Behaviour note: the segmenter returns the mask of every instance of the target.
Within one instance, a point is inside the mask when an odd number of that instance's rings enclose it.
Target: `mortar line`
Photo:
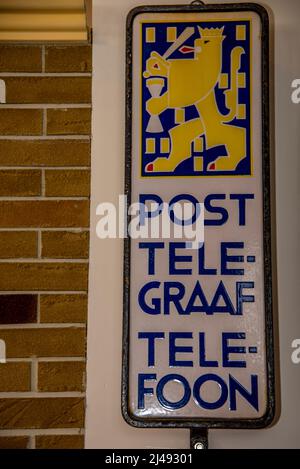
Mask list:
[[[44,168],[44,167],[41,169],[47,169],[49,172],[49,170],[58,171],[62,170],[73,171],[81,171],[84,169],[81,167],[70,167],[64,168],[60,167],[56,167]],[[85,170],[89,170],[90,172],[90,167],[89,167]]]
[[[49,435],[84,435],[84,429],[80,428],[52,428],[50,429],[8,429],[0,430],[0,436],[28,436]]]
[[[37,230],[37,229],[33,227],[34,228],[4,228],[0,228],[0,232],[24,232],[22,231],[29,232],[36,232]]]
[[[75,392],[0,392],[0,399],[7,398],[57,398],[61,397],[66,398],[80,398],[85,397],[85,393],[83,392],[79,392],[73,391]]]
[[[46,136],[47,134],[47,109],[45,108],[43,108],[43,117],[42,128],[42,132],[43,136]]]
[[[15,170],[23,171],[40,170],[45,170],[58,171],[62,170],[67,171],[72,171],[81,170],[90,171],[92,167],[88,166],[41,166],[33,166],[29,165],[25,166],[1,166],[0,164],[0,170],[3,171],[8,170],[6,171]]]
[[[31,435],[29,438],[29,441],[27,449],[36,449],[36,444],[35,435]]]
[[[42,54],[42,73],[45,73],[45,54],[46,56],[45,51],[45,45],[42,45],[42,52],[41,50]]]
[[[56,258],[58,259],[52,258],[44,258],[40,259],[34,258],[11,258],[5,259],[1,258],[0,260],[0,264],[17,263],[21,264],[22,263],[28,263],[37,264],[41,263],[50,264],[54,263],[75,264],[86,264],[90,261],[87,259],[74,259]]]
[[[84,357],[40,357],[42,358],[38,358],[38,362],[63,362],[61,363],[68,362],[79,362],[84,363],[86,362],[86,358]]]
[[[18,294],[22,295],[26,294],[26,295],[30,294],[35,295],[39,293],[45,295],[78,295],[87,295],[87,290],[79,290],[75,291],[69,290],[53,290],[49,291],[45,290],[32,290],[26,289],[28,290],[6,290],[0,291],[0,295],[7,295],[11,294],[18,295]]]
[[[1,109],[43,109],[41,108],[50,109],[90,109],[92,108],[92,104],[86,103],[65,103],[67,104],[55,103],[4,103],[6,104],[1,104]]]
[[[20,78],[27,77],[34,77],[38,78],[43,77],[53,78],[57,77],[66,78],[74,78],[79,77],[77,78],[83,77],[87,78],[92,77],[92,73],[90,72],[35,72],[0,72],[0,77],[8,77],[6,78],[13,77],[11,78],[16,77]]]
[[[42,257],[42,237],[41,230],[38,230],[38,258],[41,259]]]
[[[83,196],[59,196],[61,197],[55,196],[56,197],[43,196],[35,197],[37,196],[29,197],[18,197],[10,196],[12,197],[6,196],[0,196],[0,201],[49,201],[54,200],[52,201],[69,200],[77,201],[84,200],[89,200],[89,196],[81,197]]]
[[[46,169],[42,168],[41,173],[41,193],[42,197],[45,197],[46,195],[46,183],[45,174],[45,170]]]
[[[56,357],[50,356],[52,357],[39,357],[37,358],[38,362],[86,362],[86,358],[84,357]],[[6,359],[7,364],[8,363],[30,363],[32,362],[32,358],[28,358],[24,357],[25,358],[10,358]],[[0,365],[0,370],[1,368],[1,363]]]
[[[20,323],[21,324],[4,324],[0,326],[0,332],[6,330],[14,330],[37,329],[68,329],[72,328],[81,329],[87,328],[85,323],[28,323],[24,324]]]
[[[75,233],[90,232],[90,228],[73,228],[68,227],[64,228],[39,228],[39,231],[44,232],[49,232],[47,231],[56,232],[68,232]],[[34,228],[0,228],[0,232],[16,232],[37,232],[37,228],[32,227]]]
[[[36,356],[32,357],[31,370],[31,392],[37,393],[38,391],[38,364]],[[1,392],[0,394],[1,396]]]
[[[12,140],[16,141],[21,140],[41,140],[39,141],[46,140],[85,140],[90,141],[91,139],[92,138],[88,135],[62,135],[54,136],[46,135],[48,136],[38,135],[33,136],[23,135],[25,136],[19,135],[0,135],[0,140]]]
[[[40,294],[38,294],[37,297],[37,323],[40,324]]]

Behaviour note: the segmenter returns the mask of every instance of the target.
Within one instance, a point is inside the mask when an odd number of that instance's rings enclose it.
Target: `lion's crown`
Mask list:
[[[220,28],[201,28],[199,25],[198,27],[201,37],[222,37],[223,35],[224,27]]]

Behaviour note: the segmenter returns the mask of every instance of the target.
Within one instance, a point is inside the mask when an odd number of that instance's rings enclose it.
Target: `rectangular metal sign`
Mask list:
[[[126,193],[131,206],[129,220],[132,235],[125,240],[123,369],[122,386],[122,411],[127,423],[141,427],[261,428],[270,424],[274,415],[274,377],[272,323],[271,241],[270,228],[268,69],[268,16],[264,8],[254,4],[198,5],[141,7],[130,11],[127,22],[127,70]],[[138,220],[133,223],[134,212]]]

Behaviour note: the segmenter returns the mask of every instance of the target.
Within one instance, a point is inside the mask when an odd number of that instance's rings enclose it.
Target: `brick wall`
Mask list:
[[[31,46],[9,45],[0,47],[0,79],[5,80],[7,96],[6,104],[0,105],[0,338],[6,342],[7,362],[0,364],[0,448],[79,448],[83,446],[86,330],[88,274],[89,231],[90,155],[91,111],[91,46]]]

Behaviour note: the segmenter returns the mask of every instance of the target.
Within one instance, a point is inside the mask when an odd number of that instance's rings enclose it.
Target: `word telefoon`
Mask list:
[[[160,211],[151,211],[145,201],[167,203],[171,200],[198,200],[204,213],[204,241],[196,247],[187,241],[164,237],[125,240],[124,303],[124,350],[122,386],[122,410],[125,420],[132,425],[142,427],[166,427],[261,428],[271,424],[274,414],[274,377],[272,323],[272,296],[270,228],[268,113],[268,15],[263,8],[255,4],[138,7],[129,13],[127,28],[127,69],[126,194],[130,203],[144,201],[143,219],[155,219]],[[196,216],[189,221],[192,226]]]

